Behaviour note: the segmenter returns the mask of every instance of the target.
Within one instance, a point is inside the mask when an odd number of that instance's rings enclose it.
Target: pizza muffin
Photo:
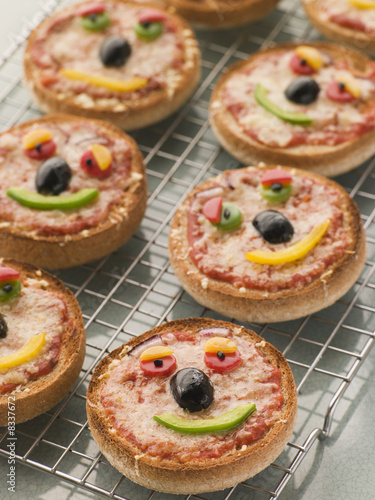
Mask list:
[[[156,6],[129,1],[115,0],[104,0],[100,2],[88,2],[72,5],[56,13],[41,23],[29,37],[24,57],[25,84],[36,103],[44,112],[60,112],[77,114],[90,118],[106,119],[126,130],[138,129],[164,119],[180,107],[192,93],[200,77],[200,54],[194,34],[182,19]]]
[[[50,269],[69,267],[93,261],[115,250],[127,241],[139,226],[146,206],[147,188],[143,160],[135,142],[128,135],[109,123],[66,115],[52,115],[14,127],[0,135],[0,256],[11,257]]]
[[[362,50],[371,54],[375,54],[375,2],[372,0],[304,0],[303,4],[307,15],[315,27],[324,35],[328,38],[336,41],[345,43],[350,45],[358,50]]]
[[[250,23],[264,16],[272,11],[280,0],[163,0],[164,4],[171,5],[176,8],[177,13],[199,28],[209,28],[218,29],[234,27]]]
[[[269,465],[283,450],[292,433],[297,411],[296,390],[291,370],[282,354],[252,331],[231,323],[198,317],[166,323],[149,331],[118,348],[103,359],[94,371],[87,394],[87,414],[91,432],[101,451],[113,466],[136,483],[162,492],[180,494],[194,494],[228,488],[254,475]]]
[[[375,113],[375,64],[363,55],[346,48],[327,43],[315,43],[306,45],[286,44],[266,49],[255,54],[248,59],[235,64],[220,79],[212,95],[210,106],[210,118],[213,129],[222,146],[240,161],[247,164],[260,162],[284,164],[295,167],[301,167],[328,176],[334,176],[352,169],[375,153],[374,117]]]
[[[55,277],[33,266],[8,259],[0,259],[0,426],[23,422],[37,416],[53,407],[67,394],[79,375],[85,355],[85,333],[80,308],[73,294]]]
[[[173,269],[185,290],[201,304],[225,315],[242,321],[275,322],[295,319],[317,311],[332,304],[347,292],[359,276],[365,262],[366,252],[365,236],[358,208],[343,188],[331,180],[308,171],[283,167],[249,167],[243,169],[228,171],[203,183],[190,193],[177,212],[172,223],[169,240],[169,254]]]

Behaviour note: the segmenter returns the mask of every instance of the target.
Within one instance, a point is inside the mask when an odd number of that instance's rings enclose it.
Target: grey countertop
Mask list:
[[[372,350],[350,385],[336,409],[329,437],[323,441],[316,441],[288,483],[280,497],[281,500],[310,500],[316,498],[320,500],[354,500],[374,498],[375,484],[375,434],[374,429],[375,397],[374,385],[375,375],[375,350]],[[96,494],[82,489],[48,473],[17,463],[16,470],[16,493],[8,492],[6,483],[9,466],[6,458],[0,455],[0,498],[6,500],[50,499],[55,498],[62,500],[99,498]],[[46,2],[42,0],[0,0],[2,6],[0,20],[0,55],[12,42],[23,29],[27,28],[34,15]],[[302,421],[305,417],[305,401],[314,399],[314,394],[319,388],[311,383],[306,394],[301,394],[300,417]],[[252,490],[244,490],[243,494],[238,494],[236,498],[258,499],[257,494]],[[316,425],[322,426],[324,410],[320,411],[318,398]],[[156,495],[153,499],[159,498],[164,500],[174,496],[166,495]],[[209,498],[214,500],[224,498],[222,494],[216,496],[212,493]],[[368,329],[373,328],[375,320],[370,318]],[[139,498],[147,498],[145,491],[139,494]],[[261,488],[263,486],[260,478],[255,484]],[[371,257],[373,261],[375,252],[372,244]]]

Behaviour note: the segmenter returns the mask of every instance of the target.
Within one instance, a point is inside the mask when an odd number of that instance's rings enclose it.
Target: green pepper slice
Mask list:
[[[251,403],[240,405],[231,410],[228,411],[217,417],[210,419],[206,419],[190,420],[178,418],[172,414],[156,415],[152,418],[166,427],[185,433],[207,433],[221,431],[230,429],[239,425],[256,410],[256,405]]]
[[[99,196],[99,190],[92,188],[84,188],[72,194],[64,196],[47,196],[34,192],[32,192],[20,187],[12,187],[7,190],[7,195],[22,205],[39,210],[51,210],[55,209],[62,210],[68,210],[78,208],[88,204]]]
[[[255,99],[259,105],[274,115],[283,120],[290,123],[294,124],[305,125],[309,125],[313,123],[313,119],[307,115],[303,113],[297,113],[285,110],[284,110],[271,101],[267,96],[268,90],[260,84],[257,84],[254,94]]]
[[[134,30],[137,36],[141,39],[145,41],[153,41],[161,35],[163,31],[163,23],[155,21],[156,22],[145,23],[141,23],[137,22],[134,26]]]
[[[109,26],[110,22],[110,18],[107,12],[103,12],[101,13],[96,13],[85,15],[80,18],[81,26],[85,29],[89,31],[95,32],[104,30]]]

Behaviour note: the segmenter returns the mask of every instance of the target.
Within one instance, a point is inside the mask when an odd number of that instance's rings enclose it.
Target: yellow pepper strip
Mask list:
[[[226,354],[227,353],[232,353],[236,351],[237,347],[234,342],[229,339],[228,339],[221,337],[212,337],[205,343],[204,350],[206,352],[212,352],[216,353],[220,351]]]
[[[60,70],[60,74],[70,79],[81,81],[88,83],[95,86],[104,87],[113,90],[127,92],[131,91],[136,90],[146,85],[148,81],[146,78],[136,77],[125,81],[112,78],[108,77],[100,76],[95,75],[86,73],[73,69],[66,68]]]
[[[42,143],[47,141],[51,139],[52,137],[51,133],[48,130],[44,129],[35,129],[33,130],[32,130],[23,137],[22,142],[23,149],[31,149],[37,145],[38,143]]]
[[[323,64],[323,60],[321,55],[319,51],[313,47],[300,45],[295,50],[295,51],[301,59],[305,59],[308,64],[313,68],[316,70],[320,68]]]
[[[22,364],[36,357],[44,345],[45,343],[45,332],[29,339],[29,342],[16,352],[12,354],[0,358],[0,370],[6,370]]]
[[[105,146],[98,144],[92,144],[91,149],[92,153],[97,163],[99,168],[103,171],[107,169],[110,165],[112,161],[112,156],[109,150]]]
[[[169,348],[170,347],[162,346],[154,346],[147,349],[141,353],[140,358],[143,361],[157,359],[173,354],[174,351]]]
[[[251,261],[262,264],[276,265],[291,262],[299,259],[303,257],[317,245],[327,230],[329,225],[329,218],[324,222],[319,224],[304,238],[292,246],[286,249],[274,252],[259,250],[252,252],[246,253],[246,258]]]
[[[375,2],[370,0],[349,0],[349,3],[354,6],[365,9],[374,9],[375,7]]]
[[[361,94],[361,87],[357,79],[349,75],[346,74],[341,76],[340,75],[337,77],[337,81],[344,84],[346,90],[356,98],[358,98]]]

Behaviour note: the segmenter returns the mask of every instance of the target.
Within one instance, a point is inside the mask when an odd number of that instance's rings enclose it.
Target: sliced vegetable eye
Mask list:
[[[158,21],[151,22],[149,21],[142,22],[137,22],[134,26],[134,30],[137,36],[141,39],[145,41],[153,41],[161,35],[163,31],[163,23]]]
[[[104,146],[100,144],[93,144],[88,150],[84,152],[81,158],[80,164],[81,168],[85,171],[90,175],[94,177],[103,178],[108,176],[112,171],[112,156],[110,151]]]
[[[220,223],[216,224],[218,228],[225,230],[234,229],[240,225],[242,221],[242,216],[241,212],[237,206],[231,203],[227,202],[223,202]]]
[[[99,3],[93,3],[86,6],[79,10],[78,14],[81,18],[81,26],[85,29],[89,31],[99,31],[103,30],[109,26],[110,22],[110,18],[108,14],[104,5]]]
[[[175,371],[177,364],[176,359],[173,355],[173,351],[169,348],[165,346],[154,346],[147,349],[141,353],[140,358],[140,367],[145,374],[149,376],[167,376],[171,374]]]
[[[19,273],[14,268],[4,267],[0,267],[0,301],[7,301],[19,295],[21,291],[21,286],[20,277]]]
[[[42,129],[33,129],[23,137],[22,142],[23,150],[24,154],[30,158],[39,160],[44,159],[51,157],[54,153],[56,149],[56,145],[52,138],[51,134],[48,130]]]

